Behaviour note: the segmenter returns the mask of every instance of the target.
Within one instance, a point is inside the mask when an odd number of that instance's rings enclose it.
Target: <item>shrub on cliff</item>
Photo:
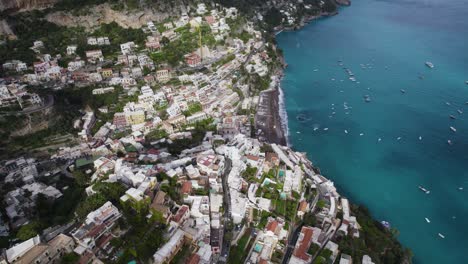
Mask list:
[[[395,237],[394,233],[384,227],[377,221],[372,218],[367,208],[360,206],[351,205],[352,211],[361,227],[359,238],[354,238],[350,236],[343,237],[339,242],[340,249],[343,253],[351,255],[355,259],[361,259],[363,255],[369,255],[375,263],[411,263],[411,252],[409,249],[405,249]]]

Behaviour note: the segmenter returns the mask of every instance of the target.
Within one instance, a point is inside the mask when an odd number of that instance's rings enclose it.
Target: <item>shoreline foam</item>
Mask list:
[[[288,123],[288,116],[286,108],[284,91],[283,90],[281,86],[281,79],[283,78],[279,78],[277,87],[278,91],[278,113],[281,125],[281,129],[283,133],[283,137],[284,137],[286,141],[286,146],[291,147],[289,136],[290,133]]]

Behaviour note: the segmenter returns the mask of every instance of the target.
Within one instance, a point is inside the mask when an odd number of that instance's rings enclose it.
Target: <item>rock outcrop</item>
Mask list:
[[[7,21],[5,20],[0,20],[0,37],[6,36],[7,37],[10,39],[16,39],[16,36],[10,27]]]
[[[28,10],[47,7],[52,5],[59,1],[57,0],[0,0],[0,11],[11,10]]]
[[[91,29],[103,23],[108,23],[115,22],[125,28],[140,28],[148,22],[153,21],[159,22],[171,16],[180,14],[180,10],[173,10],[172,12],[168,12],[169,10],[162,12],[153,9],[147,8],[135,11],[127,11],[125,10],[121,11],[113,10],[109,4],[101,4],[103,5],[98,5],[89,10],[89,13],[85,15],[76,16],[69,12],[60,11],[48,14],[46,18],[48,21],[61,26],[82,26],[87,29]]]

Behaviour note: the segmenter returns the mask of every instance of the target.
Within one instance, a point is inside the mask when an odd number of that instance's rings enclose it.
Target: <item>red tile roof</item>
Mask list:
[[[215,23],[216,22],[214,17],[212,16],[206,16],[205,19],[208,24],[210,24],[210,25]]]
[[[183,183],[182,186],[181,190],[182,194],[190,194],[192,190],[192,185],[191,181],[187,181]]]
[[[178,223],[180,222],[182,218],[189,209],[190,208],[186,205],[184,205],[177,211],[176,215],[173,216],[172,219],[174,222]]]
[[[152,148],[148,150],[147,153],[150,154],[156,155],[160,153],[159,152],[157,149]]]
[[[278,226],[278,221],[274,220],[272,221],[271,221],[267,224],[266,229],[269,231],[271,231],[275,233]]]
[[[307,253],[311,243],[313,233],[313,229],[311,227],[304,226],[301,230],[301,234],[302,240],[298,241],[296,245],[295,249],[293,253],[294,256],[301,259],[305,261],[309,261],[311,257],[308,253]]]
[[[304,200],[300,202],[299,206],[298,211],[305,212],[307,208],[308,204],[305,200]]]
[[[258,156],[250,155],[246,155],[246,158],[254,161],[258,161],[259,159],[259,157]]]
[[[105,227],[104,223],[99,225],[95,226],[88,232],[87,236],[89,237],[93,237],[93,238],[98,235],[102,233],[104,231]]]
[[[192,254],[187,260],[185,263],[188,264],[198,264],[200,261],[200,256],[196,254]]]

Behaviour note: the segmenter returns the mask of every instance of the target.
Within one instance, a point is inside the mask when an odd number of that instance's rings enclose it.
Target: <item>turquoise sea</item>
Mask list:
[[[282,32],[277,36],[278,44],[283,50],[288,67],[282,83],[288,120],[290,144],[299,151],[306,151],[309,157],[321,170],[324,175],[334,181],[340,192],[354,201],[367,206],[376,219],[389,221],[400,233],[399,240],[413,251],[415,263],[468,263],[466,255],[468,248],[468,103],[468,44],[468,0],[354,0],[350,7],[340,9],[340,15],[315,21],[298,32]],[[355,75],[356,82],[351,81],[345,67]],[[421,185],[431,191],[427,195],[417,188]],[[431,61],[435,66],[432,70],[424,64]],[[367,94],[372,102],[364,102]],[[438,237],[439,232],[446,238]]]

